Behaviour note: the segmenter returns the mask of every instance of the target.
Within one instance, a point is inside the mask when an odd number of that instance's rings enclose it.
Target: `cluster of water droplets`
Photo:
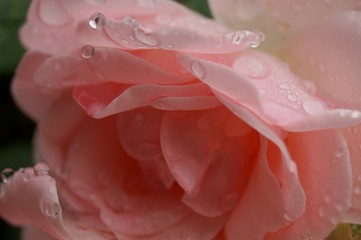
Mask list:
[[[246,30],[244,31],[239,31],[232,33],[232,42],[235,44],[240,45],[245,43],[246,44],[253,48],[254,48],[258,47],[261,43],[261,42],[265,40],[265,35],[261,32],[253,32]]]

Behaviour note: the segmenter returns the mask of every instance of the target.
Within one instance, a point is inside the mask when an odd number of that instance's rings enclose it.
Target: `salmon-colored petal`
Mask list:
[[[183,75],[183,76],[168,72],[128,52],[107,48],[95,48],[90,60],[79,56],[58,56],[50,58],[40,66],[35,77],[36,84],[45,88],[54,89],[58,89],[87,84],[93,84],[109,82],[124,84],[179,84],[192,80],[189,76]],[[80,55],[81,49],[77,55]]]
[[[325,131],[295,133],[289,135],[287,139],[287,146],[298,167],[300,180],[303,187],[306,193],[307,203],[305,213],[288,227],[279,231],[274,234],[270,234],[268,239],[307,239],[308,236],[314,239],[322,239],[326,238],[339,222],[343,220],[348,209],[351,205],[352,187],[352,180],[350,160],[346,143],[342,135],[336,130],[323,130]]]
[[[242,52],[236,57],[232,56],[228,57],[230,62],[233,60],[232,68],[221,63],[201,59],[197,56],[183,54],[179,54],[180,61],[189,72],[212,88],[212,90],[226,96],[232,101],[246,107],[250,110],[255,113],[265,122],[271,125],[276,125],[290,131],[300,131],[321,129],[337,127],[345,127],[358,124],[361,120],[361,112],[353,109],[333,108],[321,99],[315,96],[309,86],[313,82],[307,81],[300,81],[298,77],[294,75],[286,65],[276,58],[264,53],[254,51]]]
[[[289,41],[284,50],[284,55],[296,73],[304,77],[311,80],[317,88],[317,94],[331,104],[337,107],[350,108],[361,110],[361,105],[360,96],[361,92],[360,69],[360,57],[359,53],[361,49],[358,43],[361,39],[361,33],[360,29],[361,15],[359,12],[347,12],[337,15],[305,31],[301,32]],[[360,189],[361,177],[360,164],[359,157],[361,153],[360,142],[360,125],[342,131],[345,138],[350,149],[350,154],[352,165],[354,189],[353,196],[353,206],[349,216],[345,217],[349,221],[361,223],[361,193]],[[311,54],[305,54],[306,49]]]
[[[234,117],[225,108],[217,108],[211,110],[192,112],[193,113],[172,112],[166,115],[162,125],[161,134],[161,142],[166,161],[172,173],[180,186],[184,189],[186,193],[183,197],[183,202],[199,214],[210,217],[219,216],[233,209],[237,204],[242,194],[247,181],[252,163],[253,154],[257,148],[257,140],[253,139],[255,134],[250,127],[244,124],[243,133],[238,135],[230,123]],[[235,122],[242,124],[240,120]]]
[[[129,111],[133,109],[150,105],[154,101],[166,97],[195,97],[211,95],[210,89],[205,85],[200,83],[183,85],[167,85],[145,84],[130,86],[119,85],[111,83],[105,83],[105,84],[81,86],[75,87],[73,93],[79,104],[87,111],[89,115],[95,118],[101,118],[118,113]],[[204,107],[209,108],[209,105]]]
[[[269,163],[264,163],[255,167],[251,177],[260,178],[254,181],[250,181],[249,185],[254,182],[258,186],[249,187],[250,195],[247,200],[251,207],[248,209],[240,203],[239,207],[240,211],[254,211],[255,215],[260,219],[264,217],[264,213],[256,209],[263,209],[253,207],[254,199],[260,199],[256,196],[251,196],[261,190],[263,184],[257,184],[258,181],[266,181],[265,186],[277,180],[278,187],[268,193],[272,195],[266,197],[280,196],[279,197],[283,207],[272,213],[278,216],[283,216],[284,219],[279,219],[279,222],[274,224],[265,222],[265,229],[259,233],[258,237],[262,239],[263,234],[271,229],[287,224],[287,221],[293,221],[299,217],[304,213],[306,201],[304,192],[301,185],[298,175],[297,166],[292,159],[288,150],[285,144],[282,140],[285,136],[282,130],[267,125],[246,108],[242,107],[223,96],[218,95],[218,97],[234,114],[260,133],[267,138],[277,147],[277,155],[270,154],[269,159]],[[240,234],[236,220],[244,219],[244,222],[248,222],[249,214],[240,214],[238,218],[234,217],[229,229],[229,234],[235,238]],[[260,175],[255,174],[256,170],[265,173]],[[242,199],[247,199],[247,190],[246,190]],[[246,229],[250,235],[255,233]],[[269,167],[267,166],[273,162]]]
[[[163,118],[165,112],[148,107],[122,113],[117,116],[117,126],[119,139],[122,146],[129,156],[130,156],[137,160],[143,174],[147,180],[147,184],[151,185],[159,191],[164,191],[172,186],[174,179],[167,166],[164,159],[162,149],[160,143],[160,131]]]
[[[311,26],[331,17],[336,13],[353,10],[360,10],[361,6],[358,0],[347,0],[343,1],[321,0],[312,1],[296,0],[285,1],[271,0],[263,0],[259,1],[247,0],[209,0],[210,7],[214,16],[226,25],[237,29],[241,27],[246,28],[259,30],[265,33],[267,39],[262,46],[266,49],[270,50],[274,50],[282,46],[285,41],[291,36]]]
[[[14,98],[20,108],[34,120],[39,120],[46,110],[59,95],[55,92],[51,92],[51,94],[38,88],[35,83],[35,74],[39,66],[40,66],[50,57],[49,55],[36,52],[27,52],[24,56],[20,64],[19,65],[12,83],[11,88]]]
[[[48,175],[49,167],[43,163],[38,163],[32,168],[21,169],[17,171],[10,177],[3,175],[2,180],[0,198],[0,215],[5,219],[13,224],[20,225],[35,225],[55,238],[60,239],[75,239],[67,230],[63,222],[62,207],[59,202],[56,183],[55,180]]]

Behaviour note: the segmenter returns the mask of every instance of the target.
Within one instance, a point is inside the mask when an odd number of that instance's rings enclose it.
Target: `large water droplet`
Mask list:
[[[88,59],[92,57],[94,53],[95,49],[92,45],[87,45],[83,46],[81,50],[81,54],[83,58]]]
[[[325,202],[327,203],[331,203],[333,198],[332,199],[332,195],[328,194],[326,194],[324,198]]]
[[[45,163],[37,163],[34,167],[34,171],[36,175],[40,176],[43,175],[47,175],[50,169],[49,166]]]
[[[101,13],[98,12],[93,14],[89,17],[89,26],[94,29],[99,29],[105,26],[107,20],[105,16]]]
[[[52,204],[54,205],[49,205],[45,206],[45,210],[44,210],[46,215],[50,217],[55,217],[59,216],[61,209],[60,205],[57,203]]]
[[[197,61],[193,61],[191,64],[191,70],[192,72],[197,78],[201,79],[205,78],[206,74],[206,72],[204,68],[201,64],[201,63]]]
[[[323,103],[320,102],[315,100],[308,100],[304,102],[303,103],[303,108],[306,113],[311,114],[317,114],[323,111],[324,111],[325,107],[324,107]]]
[[[149,46],[153,46],[154,47],[159,45],[160,43],[159,39],[150,32],[145,31],[145,30],[141,28],[137,30],[136,29],[134,33],[137,40],[142,43]]]
[[[238,71],[239,72],[249,77],[253,78],[257,78],[257,79],[266,77],[269,73],[269,69],[267,65],[261,60],[254,56],[243,55],[245,56],[241,56],[235,60],[232,67]]]
[[[1,182],[5,183],[8,182],[8,181],[14,173],[14,170],[10,168],[5,168],[5,169],[1,171]]]

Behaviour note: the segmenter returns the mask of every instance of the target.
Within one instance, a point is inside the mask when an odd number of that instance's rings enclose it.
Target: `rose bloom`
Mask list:
[[[261,240],[323,240],[340,221],[361,223],[361,111],[361,54],[361,25],[360,0],[286,1],[210,0],[210,6],[218,22],[203,17],[172,1],[157,0],[33,0],[20,36],[27,51],[20,64],[11,88],[19,107],[37,123],[34,147],[35,167],[21,169],[12,174],[9,168],[3,171],[0,198],[0,216],[12,224],[24,227],[23,240],[77,239],[102,240],[118,239],[125,240]]]

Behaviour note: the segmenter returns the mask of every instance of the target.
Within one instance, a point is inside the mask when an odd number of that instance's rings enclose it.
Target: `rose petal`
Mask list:
[[[203,110],[215,108],[221,106],[221,105],[218,99],[213,96],[196,96],[192,97],[165,97],[157,99],[149,105],[157,109],[164,110],[172,111],[173,110]]]
[[[327,0],[313,1],[294,0],[286,1],[271,0],[263,1],[241,0],[228,0],[224,1],[216,0],[209,0],[210,7],[214,16],[220,21],[231,27],[236,28],[242,27],[252,29],[257,29],[265,33],[267,39],[262,46],[266,49],[273,50],[279,48],[285,41],[289,37],[323,20],[328,18],[337,13],[350,10],[360,10],[360,3],[356,0],[334,1]]]
[[[74,96],[81,106],[85,108],[89,115],[93,116],[95,118],[102,118],[114,114],[131,110],[137,108],[149,105],[155,100],[160,98],[173,96],[176,97],[197,97],[201,95],[210,95],[211,93],[210,89],[203,84],[175,85],[174,86],[168,85],[163,85],[147,84],[137,85],[126,88],[123,86],[108,83],[100,85],[79,86],[74,88]]]
[[[270,235],[268,239],[306,239],[308,235],[314,239],[322,239],[326,238],[339,222],[343,220],[344,216],[351,204],[352,186],[350,160],[346,143],[342,135],[336,130],[324,130],[326,131],[308,132],[290,134],[287,139],[287,146],[291,155],[295,160],[299,170],[299,174],[301,183],[306,192],[307,202],[305,213],[288,227]]]
[[[361,112],[355,110],[343,109],[332,109],[325,103],[314,95],[312,92],[308,92],[306,87],[302,83],[289,69],[286,65],[274,57],[260,52],[252,51],[241,54],[234,59],[232,68],[210,61],[199,59],[197,57],[185,54],[179,54],[180,61],[188,71],[192,73],[197,78],[211,87],[213,91],[228,97],[230,100],[246,107],[257,114],[262,120],[269,124],[280,126],[285,129],[291,131],[301,131],[321,129],[336,127],[343,127],[355,125],[361,122]]]
[[[147,184],[149,184],[155,189],[161,191],[171,187],[174,181],[174,178],[171,174],[164,160],[160,142],[160,130],[164,112],[150,108],[142,108],[127,112],[117,115],[117,127],[119,134],[120,142],[127,154],[137,160],[145,177],[147,180]]]
[[[337,15],[299,34],[292,38],[284,50],[286,59],[290,62],[292,67],[297,73],[306,78],[312,80],[317,87],[319,95],[333,105],[338,107],[351,108],[361,110],[360,93],[361,93],[360,74],[360,57],[358,53],[361,49],[358,43],[361,39],[360,23],[361,19],[361,14],[358,12],[347,12]],[[360,176],[359,157],[361,153],[360,142],[360,125],[342,131],[349,146],[352,165],[354,187],[353,200],[353,206],[349,215],[346,219],[353,222],[361,223],[361,211]],[[306,47],[310,54],[306,56],[304,52]]]
[[[260,143],[261,147],[259,155],[254,166],[254,170],[251,175],[249,182],[242,198],[238,205],[230,217],[225,229],[227,239],[234,240],[239,239],[239,235],[247,239],[252,239],[259,240],[264,239],[265,234],[268,232],[272,232],[289,224],[288,219],[284,217],[289,213],[284,213],[284,208],[282,200],[281,192],[279,188],[279,184],[269,168],[267,156],[267,139],[261,138]],[[292,219],[295,216],[291,216]]]
[[[278,162],[279,170],[282,174],[277,174],[277,172],[273,172],[274,176],[267,174],[263,176],[270,176],[277,179],[282,184],[282,188],[277,189],[277,191],[271,194],[274,198],[274,194],[279,195],[282,200],[283,209],[276,214],[280,216],[286,215],[288,220],[295,220],[304,212],[305,206],[305,201],[306,201],[304,192],[298,178],[297,167],[291,157],[283,141],[281,140],[279,130],[265,124],[251,112],[245,108],[240,106],[226,98],[220,95],[216,96],[237,116],[261,134],[271,140],[280,151],[280,159],[272,158],[273,160]],[[236,218],[234,218],[234,228],[229,230],[232,232],[238,232],[237,228],[239,227],[236,223]],[[254,200],[259,198],[256,196],[248,198],[250,206],[253,206]],[[260,220],[264,215],[263,212],[254,212]],[[262,184],[258,184],[254,189],[253,194],[256,194]],[[268,179],[264,179],[266,185],[273,182]],[[247,222],[249,215],[243,215],[241,216],[247,218],[243,221]],[[258,208],[250,207],[250,209],[257,211]],[[274,171],[274,167],[265,171]],[[280,223],[284,223],[285,219],[280,219]],[[249,182],[252,183],[257,184],[257,182],[251,181]],[[244,210],[248,210],[244,206]],[[260,238],[264,232],[260,234]],[[238,206],[243,206],[243,203]],[[248,233],[253,235],[253,232]],[[263,169],[259,169],[260,172]]]
[[[47,88],[55,89],[87,84],[94,84],[108,82],[127,84],[177,84],[186,82],[191,79],[186,76],[180,76],[170,72],[167,72],[156,66],[128,52],[107,48],[96,48],[90,59],[85,59],[78,56],[64,56],[49,58],[39,69],[36,74],[36,83]],[[142,68],[142,72],[137,70]]]
[[[0,215],[5,219],[13,224],[20,225],[35,225],[55,238],[60,239],[74,239],[69,233],[64,225],[62,214],[62,208],[59,202],[55,180],[48,175],[45,170],[43,171],[37,170],[37,164],[34,169],[30,168],[22,169],[14,173],[6,182],[1,184],[0,203]]]
[[[18,67],[13,81],[11,87],[12,93],[17,103],[22,110],[26,113],[34,120],[38,120],[43,115],[46,110],[58,96],[58,94],[53,92],[50,95],[48,92],[42,91],[36,87],[34,79],[35,72],[37,71],[38,67],[42,65],[50,56],[45,54],[34,52],[27,52],[24,56],[21,62]]]
[[[219,216],[233,209],[237,204],[243,192],[243,189],[246,184],[250,169],[252,154],[257,146],[257,141],[253,141],[254,138],[251,130],[246,134],[238,136],[228,136],[225,127],[232,117],[226,109],[219,108],[217,109],[187,113],[178,112],[180,116],[175,113],[171,113],[167,114],[162,124],[161,137],[162,148],[168,165],[178,183],[187,193],[183,196],[183,201],[196,212],[202,215],[210,217]]]

